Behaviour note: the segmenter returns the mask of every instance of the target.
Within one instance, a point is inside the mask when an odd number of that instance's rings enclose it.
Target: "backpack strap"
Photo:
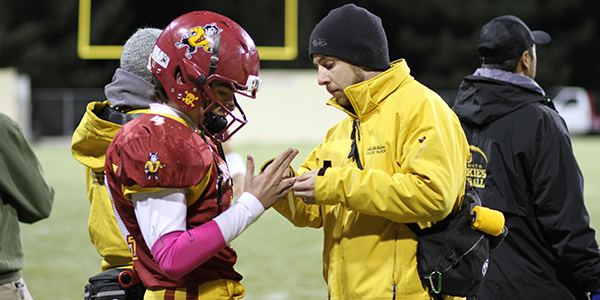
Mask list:
[[[418,224],[416,223],[405,223],[406,226],[418,236],[420,237],[422,234],[422,230]]]
[[[143,115],[143,113],[129,114],[120,111],[108,105],[102,109],[99,115],[100,118],[106,121],[108,121],[116,124],[123,125],[137,117]]]

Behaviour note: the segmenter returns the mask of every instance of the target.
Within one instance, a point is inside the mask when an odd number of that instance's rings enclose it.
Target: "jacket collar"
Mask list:
[[[121,68],[117,68],[111,82],[105,86],[105,94],[112,107],[125,106],[133,108],[147,108],[152,101],[149,98],[152,85],[142,78]]]
[[[529,77],[522,75],[497,69],[485,68],[478,68],[473,75],[475,76],[484,77],[500,81],[507,82],[519,86],[523,87],[541,94],[545,96],[544,90],[534,80]]]
[[[340,106],[334,98],[330,98],[327,104],[338,108],[355,118],[361,118],[367,115],[372,111],[392,93],[409,80],[414,78],[410,74],[410,69],[404,59],[393,61],[390,68],[373,78],[347,87],[344,91],[350,102],[354,108],[355,114]]]
[[[157,103],[152,103],[149,105],[151,114],[158,114],[164,116],[169,117],[187,126],[195,131],[199,131],[199,126],[192,121],[189,117],[182,112],[176,109],[165,104]]]
[[[459,87],[453,109],[463,123],[469,124],[471,126],[483,126],[489,124],[502,117],[531,103],[542,103],[548,105],[548,101],[544,96],[544,91],[529,77],[495,69],[479,69],[472,75],[467,75]]]

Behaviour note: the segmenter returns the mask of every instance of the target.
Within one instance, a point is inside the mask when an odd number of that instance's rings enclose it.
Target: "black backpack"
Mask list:
[[[465,193],[460,210],[429,228],[421,229],[416,223],[406,224],[419,238],[417,250],[417,265],[420,278],[434,298],[441,299],[440,294],[465,297],[474,296],[482,284],[488,267],[490,251],[496,248],[502,241],[508,232],[505,226],[498,237],[472,228],[471,224],[476,216],[471,214],[474,207],[482,205],[479,197],[473,187],[467,182]],[[501,227],[505,224],[502,219]]]
[[[89,284],[86,285],[84,289],[84,300],[140,300],[144,298],[145,288],[142,284],[132,277],[133,273],[128,269],[110,269],[106,271],[89,278]],[[121,282],[125,280],[127,282]]]

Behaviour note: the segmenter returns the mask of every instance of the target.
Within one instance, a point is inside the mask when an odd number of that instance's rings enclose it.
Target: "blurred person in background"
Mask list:
[[[312,151],[300,167],[294,186],[295,198],[292,203],[285,201],[276,203],[273,207],[296,226],[322,228],[324,234],[323,257],[323,274],[328,287],[329,300],[357,299],[431,299],[428,290],[422,283],[417,270],[417,250],[418,238],[404,223],[418,223],[423,228],[443,219],[459,208],[466,186],[466,164],[469,154],[468,145],[458,119],[441,97],[414,79],[405,60],[399,59],[390,64],[387,38],[380,18],[363,8],[351,3],[330,11],[313,29],[309,42],[309,55],[317,69],[318,84],[324,86],[333,97],[326,103],[345,112],[348,116],[329,130],[323,142]]]
[[[149,66],[154,74],[151,96],[150,112],[127,123],[117,134],[107,150],[105,168],[106,182],[124,237],[132,246],[135,270],[146,287],[145,299],[239,299],[245,295],[245,290],[240,281],[242,277],[234,268],[238,254],[228,245],[279,199],[291,191],[295,178],[283,178],[291,161],[299,150],[288,149],[278,156],[270,167],[260,175],[254,177],[254,160],[248,156],[243,192],[234,205],[230,172],[223,158],[223,151],[219,146],[246,123],[245,117],[234,116],[234,111],[240,111],[235,95],[240,94],[255,98],[260,84],[258,74],[260,61],[254,41],[242,27],[223,15],[206,11],[186,13],[172,21],[162,32],[152,52]]]
[[[41,164],[24,136],[21,127],[13,120],[0,112],[0,254],[0,300],[32,300],[21,271],[25,266],[25,260],[19,222],[30,224],[49,217],[52,207],[55,193],[53,187],[46,182]]]
[[[468,164],[468,179],[481,197],[483,205],[500,211],[504,214],[509,234],[501,245],[491,254],[488,273],[475,299],[588,299],[590,291],[593,299],[600,299],[600,254],[583,197],[583,177],[573,153],[566,124],[535,80],[537,62],[536,45],[548,43],[551,37],[544,31],[531,31],[523,21],[513,15],[497,17],[484,25],[479,34],[478,48],[482,64],[472,75],[466,76],[460,86],[453,109],[460,118],[472,151],[472,159]]]
[[[101,270],[104,274],[99,277],[112,275],[113,283],[118,280],[118,276],[121,272],[132,269],[133,263],[130,247],[123,237],[118,226],[107,190],[104,184],[104,167],[106,150],[116,134],[125,123],[149,111],[152,72],[147,68],[149,58],[155,43],[162,30],[154,28],[138,28],[124,44],[120,60],[120,67],[116,69],[111,82],[105,86],[106,101],[95,101],[88,104],[84,115],[73,135],[71,148],[74,158],[85,166],[85,173],[87,192],[90,204],[88,227],[91,242],[102,257]],[[129,299],[141,299],[143,295],[143,286],[139,283],[112,293],[122,292],[126,294]],[[111,284],[111,280],[108,279],[98,283],[95,288],[97,292],[102,284]],[[93,296],[94,291],[86,291],[89,297]]]

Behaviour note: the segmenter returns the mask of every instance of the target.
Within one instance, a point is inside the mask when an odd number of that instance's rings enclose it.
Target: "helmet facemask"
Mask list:
[[[254,87],[245,87],[239,90],[239,85],[215,74],[209,77],[206,84],[202,86],[202,93],[203,97],[209,104],[205,106],[201,115],[199,125],[202,129],[213,141],[220,142],[224,142],[243,127],[247,124],[247,119],[245,114],[236,100],[235,92],[255,99],[256,91],[259,86],[260,80],[256,77],[257,81],[253,81]],[[217,97],[211,88],[211,82],[219,81],[225,83],[231,88],[234,93],[234,101],[235,109],[233,110],[228,109]],[[220,116],[214,113],[214,109],[218,109],[226,115]],[[257,89],[249,94],[248,93],[251,89]]]

